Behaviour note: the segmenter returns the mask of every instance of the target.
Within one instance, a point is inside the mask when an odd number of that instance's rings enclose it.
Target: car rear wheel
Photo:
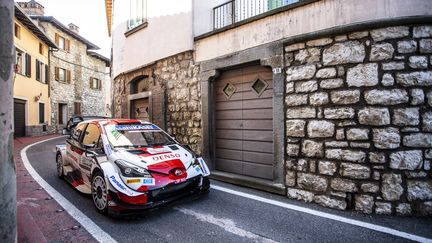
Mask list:
[[[64,174],[63,163],[62,157],[60,153],[58,153],[56,157],[57,174],[59,178],[63,178]]]
[[[91,184],[92,188],[91,190],[92,194],[93,203],[98,212],[103,214],[107,212],[108,202],[108,192],[106,182],[102,173],[98,171],[93,175]]]

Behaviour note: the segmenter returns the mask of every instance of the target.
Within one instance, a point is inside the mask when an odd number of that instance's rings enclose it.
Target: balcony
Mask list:
[[[303,0],[232,0],[220,5],[213,8],[213,28],[214,30],[222,28],[253,17],[285,6],[294,4],[305,1]]]

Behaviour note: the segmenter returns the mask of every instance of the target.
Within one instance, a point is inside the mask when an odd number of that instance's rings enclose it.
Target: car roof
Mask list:
[[[153,123],[146,121],[142,121],[137,119],[115,118],[110,118],[106,119],[95,119],[82,121],[85,123],[98,122],[96,123],[106,122],[109,124],[128,124],[135,123],[152,125]]]

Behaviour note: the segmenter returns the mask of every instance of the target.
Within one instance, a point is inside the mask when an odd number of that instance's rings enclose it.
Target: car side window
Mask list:
[[[100,132],[98,127],[94,124],[89,124],[86,129],[82,143],[87,145],[92,144],[96,145],[96,147],[98,146],[100,137]]]
[[[73,128],[72,138],[77,141],[79,142],[79,140],[83,131],[85,128],[87,124],[82,124],[78,125],[74,130]]]

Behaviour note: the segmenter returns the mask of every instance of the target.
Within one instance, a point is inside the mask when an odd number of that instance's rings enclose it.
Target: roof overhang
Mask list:
[[[112,29],[113,5],[113,1],[115,0],[105,0],[106,13],[107,21],[108,34],[110,37],[112,33]]]

